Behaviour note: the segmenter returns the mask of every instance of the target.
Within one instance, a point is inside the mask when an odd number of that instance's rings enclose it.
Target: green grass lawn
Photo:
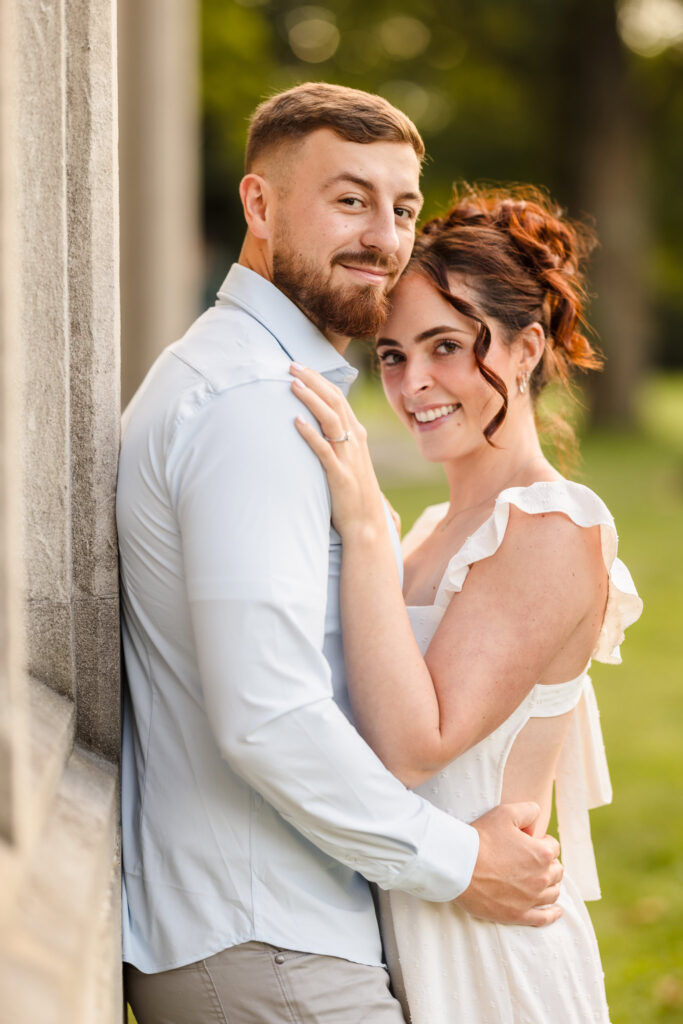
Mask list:
[[[680,652],[683,635],[683,375],[654,379],[643,391],[642,430],[632,435],[589,434],[582,443],[583,462],[573,477],[598,491],[613,512],[620,533],[620,556],[628,564],[646,607],[642,618],[630,629],[622,649],[622,666],[594,665],[593,671],[614,790],[614,804],[592,812],[592,824],[603,895],[602,901],[589,904],[601,948],[613,1024],[650,1024],[683,1022],[683,697],[683,659]],[[376,386],[359,386],[353,403],[374,438],[380,477],[388,497],[408,527],[425,506],[448,497],[438,473],[425,473],[411,450],[412,443],[384,405]]]

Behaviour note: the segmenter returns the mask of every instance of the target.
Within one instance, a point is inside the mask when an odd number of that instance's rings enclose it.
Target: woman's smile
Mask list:
[[[423,431],[435,429],[443,425],[446,421],[450,419],[455,412],[462,408],[460,403],[446,404],[436,406],[432,406],[414,410],[408,410],[409,414],[412,418],[414,427],[418,430]]]

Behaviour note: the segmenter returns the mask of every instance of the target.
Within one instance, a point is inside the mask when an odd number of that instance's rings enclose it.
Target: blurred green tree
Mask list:
[[[454,180],[529,181],[546,187],[571,214],[594,220],[601,243],[592,264],[592,284],[597,297],[591,314],[610,368],[592,395],[595,418],[623,427],[634,422],[637,385],[652,361],[682,365],[683,301],[683,197],[679,186],[683,160],[683,8],[679,0],[495,0],[374,0],[322,0],[316,5],[291,0],[202,0],[203,106],[205,153],[205,230],[211,253],[216,252],[217,277],[238,251],[244,227],[237,195],[248,116],[260,98],[303,80],[326,80],[381,93],[412,116],[423,134],[430,157],[424,176],[427,216],[447,206]]]

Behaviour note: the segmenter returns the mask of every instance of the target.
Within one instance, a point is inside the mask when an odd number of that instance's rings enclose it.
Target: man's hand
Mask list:
[[[479,834],[479,852],[471,883],[457,901],[458,905],[472,915],[505,924],[520,924],[538,926],[550,924],[561,916],[563,910],[557,905],[563,869],[558,859],[560,848],[556,839],[548,835],[535,839],[524,830],[532,826],[540,810],[536,803],[503,804],[471,823]]]

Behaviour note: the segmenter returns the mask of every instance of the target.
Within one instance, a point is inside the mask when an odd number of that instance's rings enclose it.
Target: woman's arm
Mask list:
[[[424,659],[415,641],[403,600],[380,493],[365,442],[365,432],[338,389],[311,371],[296,371],[309,387],[294,387],[328,437],[337,438],[350,431],[350,441],[330,444],[310,424],[298,423],[298,429],[322,461],[330,483],[334,523],[343,538],[341,595],[344,644],[349,687],[358,729],[392,772],[408,785],[419,784],[496,728],[516,707],[578,631],[586,636],[584,664],[588,659],[599,627],[606,594],[597,531],[583,530],[559,513],[529,516],[511,507],[507,533],[495,556],[474,564],[462,592],[453,596]]]

